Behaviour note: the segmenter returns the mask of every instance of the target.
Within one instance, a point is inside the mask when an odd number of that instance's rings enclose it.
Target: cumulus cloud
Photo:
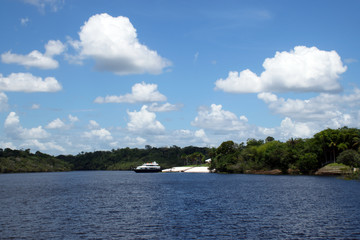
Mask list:
[[[203,142],[208,143],[209,141],[209,139],[206,134],[204,130],[202,129],[198,129],[200,130],[195,131],[195,134],[194,132],[195,137],[202,139]]]
[[[326,128],[339,128],[345,126],[360,127],[360,112],[358,109],[360,106],[360,90],[355,87],[352,92],[340,95],[341,94],[322,93],[317,96],[307,99],[287,99],[278,96],[272,93],[259,93],[258,98],[264,101],[268,106],[272,113],[280,115],[284,118],[279,127],[269,129],[263,128],[266,130],[273,131],[275,136],[280,136],[284,141],[291,137],[312,137],[313,134]]]
[[[147,84],[143,82],[142,83],[138,83],[133,86],[132,89],[132,93],[119,96],[114,96],[98,97],[93,101],[96,103],[128,103],[149,102],[166,101],[167,98],[157,90],[157,85],[155,84]]]
[[[50,122],[45,128],[50,129],[61,129],[65,130],[66,129],[70,129],[73,125],[75,122],[79,121],[78,117],[74,116],[73,117],[70,113],[68,116],[68,121],[71,122],[67,124],[67,123],[62,120],[58,118]]]
[[[128,130],[134,132],[138,132],[146,134],[157,134],[162,133],[165,129],[165,128],[160,122],[156,120],[156,114],[147,110],[148,106],[144,105],[139,112],[135,111],[133,112],[127,111],[127,113],[130,119],[127,125]]]
[[[57,40],[50,40],[45,46],[45,50],[46,50],[44,55],[52,57],[52,56],[59,55],[64,52],[66,47],[61,41]]]
[[[79,52],[78,59],[91,58],[95,60],[95,68],[100,71],[109,71],[120,75],[149,73],[152,74],[158,74],[162,72],[164,68],[170,66],[171,64],[168,60],[159,56],[157,52],[140,43],[137,37],[136,30],[128,18],[123,16],[113,17],[105,13],[92,16],[88,20],[81,28],[79,34],[80,40],[76,41],[70,41],[72,46],[74,46]]]
[[[256,74],[247,69],[239,73],[235,71],[230,71],[227,78],[225,79],[220,79],[216,81],[215,86],[216,84],[216,89],[218,89],[222,90],[226,92],[237,93],[255,93],[261,91],[263,88],[261,80]]]
[[[355,122],[357,112],[353,112],[353,107],[360,107],[360,90],[355,88],[353,93],[347,95],[343,95],[324,93],[312,98],[303,100],[299,99],[285,99],[277,96],[271,93],[262,93],[258,94],[258,98],[268,104],[270,110],[274,113],[282,115],[298,121],[319,121],[324,123],[330,120],[334,123],[337,121],[345,124],[343,120],[344,118],[344,114],[351,116],[352,115]]]
[[[62,87],[54,77],[48,77],[43,80],[41,77],[34,76],[30,73],[11,73],[8,77],[4,77],[0,72],[0,91],[26,92],[52,92],[61,91]]]
[[[65,45],[60,41],[50,40],[45,46],[45,53],[43,54],[36,50],[33,51],[26,55],[15,54],[10,51],[6,52],[1,55],[1,59],[3,63],[12,64],[18,64],[27,67],[36,67],[42,69],[53,69],[58,68],[59,64],[53,57],[62,53],[65,49]]]
[[[113,138],[110,132],[104,128],[100,128],[102,129],[95,129],[84,133],[84,137],[93,139],[94,138],[105,141],[109,141],[113,140]]]
[[[5,131],[10,138],[17,139],[41,139],[46,138],[50,135],[40,126],[39,126],[35,128],[26,129],[21,126],[19,116],[14,112],[10,112],[5,121],[4,126]]]
[[[195,131],[193,131],[186,129],[180,129],[174,131],[170,134],[164,137],[164,142],[167,143],[171,142],[172,144],[177,145],[177,144],[185,146],[193,145],[202,146],[207,145],[211,142],[204,129],[200,129]]]
[[[69,113],[68,117],[71,123],[73,123],[79,121],[79,118],[75,116],[73,116],[70,114]]]
[[[309,48],[304,46],[298,46],[289,52],[277,52],[274,57],[265,59],[263,66],[265,70],[258,76],[248,69],[239,73],[234,71],[230,72],[226,79],[218,79],[215,83],[217,89],[227,92],[238,93],[280,92],[337,92],[342,90],[341,86],[339,82],[340,75],[346,71],[347,67],[343,65],[340,57],[336,51],[324,51],[314,47]]]
[[[0,93],[0,112],[2,111],[6,111],[8,108],[9,107],[8,102],[8,98],[6,94],[1,92]]]
[[[292,137],[297,138],[302,138],[311,137],[314,133],[315,135],[314,127],[311,123],[295,122],[290,119],[291,118],[286,117],[281,123],[280,128],[280,133],[283,139],[288,139]]]
[[[65,148],[59,145],[52,141],[48,142],[40,142],[39,140],[35,139],[31,139],[27,140],[23,143],[21,145],[22,148],[35,148],[40,150],[41,151],[55,150],[61,152],[66,152]]]
[[[33,128],[25,128],[21,125],[19,116],[14,112],[10,112],[6,118],[4,124],[4,131],[9,139],[17,143],[16,145],[9,141],[7,145],[12,146],[11,148],[28,148],[37,149],[41,151],[48,151],[54,150],[60,152],[65,152],[65,148],[59,145],[54,141],[50,139],[51,135],[41,126]],[[57,121],[53,121],[51,126],[55,126]]]
[[[217,131],[231,131],[242,130],[246,129],[247,125],[247,118],[244,116],[238,117],[233,113],[229,111],[223,110],[221,105],[212,104],[210,109],[204,107],[199,109],[198,114],[195,119],[191,124],[200,128],[209,129]]]
[[[168,103],[162,104],[161,105],[157,103],[153,103],[148,107],[149,111],[156,112],[163,112],[176,111],[183,107],[183,105],[181,104],[172,104]]]
[[[0,147],[1,145],[3,149],[8,148],[12,149],[16,149],[17,148],[12,142],[8,142],[0,141]]]
[[[57,129],[64,128],[66,126],[64,122],[60,119],[58,118],[54,120],[49,123],[46,127],[46,128],[51,129]]]
[[[125,140],[129,145],[134,146],[144,146],[146,144],[147,140],[145,138],[139,137],[133,137],[127,136],[126,135]]]
[[[89,129],[97,129],[101,126],[94,120],[90,120],[88,126]]]

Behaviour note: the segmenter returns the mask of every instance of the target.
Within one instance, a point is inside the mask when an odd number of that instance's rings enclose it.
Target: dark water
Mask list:
[[[0,239],[7,239],[221,239],[360,239],[360,182],[343,180],[329,177],[290,176],[234,175],[173,173],[138,174],[131,172],[116,172],[95,171],[87,172],[14,174],[0,175]]]

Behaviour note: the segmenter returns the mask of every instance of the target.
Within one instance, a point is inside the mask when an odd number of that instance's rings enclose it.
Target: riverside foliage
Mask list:
[[[145,162],[157,161],[164,168],[193,164],[202,164],[208,158],[212,159],[210,167],[218,172],[235,173],[243,173],[268,170],[279,169],[284,173],[311,174],[326,164],[337,162],[353,167],[360,167],[360,129],[343,127],[338,129],[327,129],[315,134],[313,138],[304,139],[298,138],[282,142],[276,140],[272,137],[268,137],[264,140],[248,139],[246,143],[235,143],[231,141],[223,142],[218,148],[198,147],[190,146],[182,148],[177,146],[156,148],[148,145],[143,149],[133,148],[114,149],[109,151],[82,152],[76,155],[65,155],[53,156],[39,152],[31,153],[29,149],[23,150],[0,149],[0,172],[30,172],[53,171],[88,170],[129,170]]]
[[[219,172],[238,173],[244,173],[259,170],[266,170],[279,169],[284,173],[289,173],[312,174],[318,169],[327,164],[336,162],[345,164],[352,167],[360,167],[360,161],[359,149],[360,145],[360,129],[343,127],[338,129],[327,129],[315,134],[313,138],[305,139],[298,138],[296,139],[290,139],[286,142],[275,141],[271,136],[264,140],[248,139],[247,143],[236,144],[232,141],[223,142],[215,151],[211,164],[211,168],[215,169]]]

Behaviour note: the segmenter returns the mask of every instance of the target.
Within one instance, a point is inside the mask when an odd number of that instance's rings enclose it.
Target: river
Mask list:
[[[286,176],[190,173],[137,173],[125,171],[84,171],[80,172],[5,174],[0,175],[0,239],[360,239],[360,182],[344,180],[332,177],[300,176]]]

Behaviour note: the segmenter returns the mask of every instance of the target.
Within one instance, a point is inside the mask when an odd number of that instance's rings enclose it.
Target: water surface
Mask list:
[[[343,180],[331,177],[297,176],[237,175],[184,173],[140,173],[116,171],[87,171],[83,172],[6,174],[0,175],[0,239],[7,239],[360,239],[360,182]]]

